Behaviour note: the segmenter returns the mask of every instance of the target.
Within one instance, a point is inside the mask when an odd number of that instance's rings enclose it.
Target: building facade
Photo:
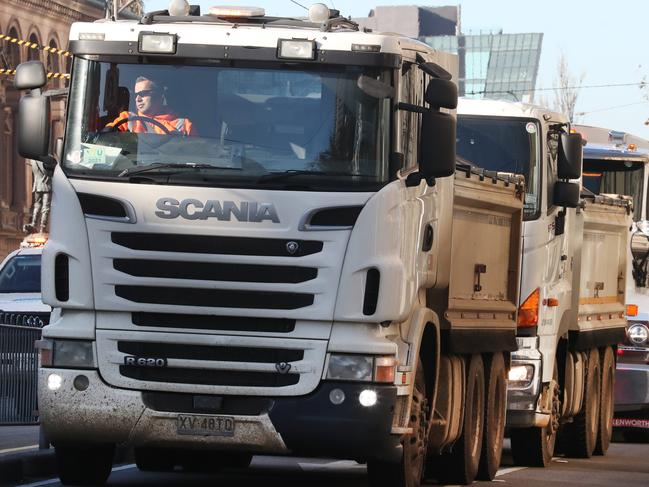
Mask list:
[[[436,49],[459,55],[460,73],[458,84],[460,95],[475,98],[505,99],[515,101],[533,102],[534,94],[539,66],[543,35],[542,33],[505,34],[501,32],[496,33],[462,34],[455,36],[423,36],[419,39]]]

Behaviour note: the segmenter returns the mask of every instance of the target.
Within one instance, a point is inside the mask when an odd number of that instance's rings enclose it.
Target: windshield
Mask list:
[[[342,66],[261,65],[205,66],[130,64],[93,61],[76,58],[71,89],[68,125],[63,168],[70,177],[121,178],[137,172],[139,182],[153,181],[174,184],[281,187],[288,184],[312,187],[327,186],[328,190],[367,190],[387,182],[387,164],[389,149],[389,100],[374,98],[359,88],[359,78],[366,75],[378,80],[388,75],[376,69]],[[290,178],[267,177],[271,174],[289,172]],[[139,171],[143,166],[151,166],[148,171]]]
[[[539,157],[539,128],[536,121],[524,119],[498,119],[491,117],[458,116],[457,135],[457,153],[461,157],[481,168],[502,173],[521,174],[525,176],[526,191],[524,209],[524,216],[529,219],[535,217],[540,209],[540,199],[539,182],[540,178]]]
[[[642,219],[642,199],[644,187],[644,162],[640,161],[611,161],[592,159],[584,159],[583,166],[583,186],[592,192],[598,194],[602,193],[631,196],[633,200],[634,216],[634,220],[638,221]]]
[[[17,255],[10,259],[0,271],[0,293],[41,293],[41,255]]]

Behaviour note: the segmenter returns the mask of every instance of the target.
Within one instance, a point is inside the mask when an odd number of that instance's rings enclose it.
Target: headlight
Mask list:
[[[87,368],[94,368],[95,366],[93,347],[93,342],[89,341],[69,340],[54,340],[52,363],[52,367]]]
[[[533,379],[534,375],[534,366],[527,364],[525,365],[516,365],[511,367],[508,376],[508,386],[515,388],[524,388],[528,387],[531,383]]]
[[[637,323],[639,324],[634,324],[628,327],[627,332],[627,336],[631,344],[639,346],[645,345],[649,338],[649,329],[646,325]]]
[[[147,32],[141,32],[138,45],[139,52],[146,53],[171,54],[175,54],[176,50],[176,39],[177,41],[176,34]]]
[[[316,45],[315,41],[307,40],[280,39],[278,42],[277,57],[283,59],[304,59],[313,60],[316,56]]]
[[[390,383],[394,383],[398,360],[393,356],[348,355],[340,354],[333,354],[330,356],[327,374],[326,378],[332,380],[341,380]]]
[[[368,382],[372,381],[374,365],[373,357],[369,356],[353,355],[341,355],[333,354],[330,356],[327,374],[327,379],[338,380],[364,381]]]

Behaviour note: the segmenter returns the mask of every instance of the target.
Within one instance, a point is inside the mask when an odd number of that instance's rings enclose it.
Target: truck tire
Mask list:
[[[493,480],[500,465],[501,460],[506,418],[507,396],[507,375],[504,359],[502,353],[496,353],[489,356],[486,361],[485,407],[484,430],[481,456],[477,476],[478,480]]]
[[[175,455],[175,451],[171,449],[156,448],[136,447],[134,451],[135,462],[138,469],[142,471],[167,472],[173,471],[176,463]]]
[[[510,435],[512,454],[514,464],[519,466],[542,467],[547,467],[550,463],[554,454],[557,441],[557,434],[559,427],[559,418],[561,409],[560,394],[558,388],[555,388],[552,403],[552,411],[550,420],[547,426],[543,427],[515,428],[511,430]],[[555,383],[558,377],[558,371],[555,363],[553,375]]]
[[[413,433],[405,436],[402,442],[403,452],[401,462],[395,463],[380,461],[369,461],[367,465],[369,483],[370,487],[421,487],[424,470],[424,464],[428,441],[428,429],[430,409],[426,393],[426,382],[423,364],[420,358],[417,368],[414,386],[409,427],[413,428]]]
[[[567,457],[582,458],[588,458],[592,456],[596,445],[600,420],[601,384],[600,361],[598,349],[594,348],[589,351],[584,391],[584,403],[580,412],[574,418],[573,422],[565,424],[561,432],[561,438],[562,450]]]
[[[83,485],[88,485],[99,486],[104,485],[111,472],[115,450],[115,444],[108,444],[104,445],[55,445],[55,455],[57,460],[59,476],[62,484],[74,486]]]
[[[467,485],[472,483],[476,477],[479,467],[483,442],[485,405],[485,373],[483,361],[481,355],[475,354],[470,357],[467,370],[465,399],[464,404],[465,408],[462,433],[460,437],[453,446],[451,452],[443,455],[436,459],[438,465],[445,467],[436,469],[438,480],[443,482]]]
[[[604,455],[609,448],[612,437],[613,427],[614,401],[615,361],[612,347],[609,346],[602,349],[601,358],[601,392],[600,415],[597,439],[594,452],[595,455]]]

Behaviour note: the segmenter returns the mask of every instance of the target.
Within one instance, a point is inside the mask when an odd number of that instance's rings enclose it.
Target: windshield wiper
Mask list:
[[[118,174],[118,177],[124,177],[146,172],[157,169],[167,169],[190,168],[194,169],[213,168],[217,167],[210,164],[198,163],[153,163],[146,166],[138,166],[131,168],[124,169],[121,173]]]
[[[263,183],[271,181],[277,181],[287,179],[296,176],[306,175],[329,176],[360,177],[359,176],[367,178],[367,176],[356,175],[344,172],[322,171],[296,170],[292,169],[281,172],[274,172],[262,175],[257,181],[259,183]]]

